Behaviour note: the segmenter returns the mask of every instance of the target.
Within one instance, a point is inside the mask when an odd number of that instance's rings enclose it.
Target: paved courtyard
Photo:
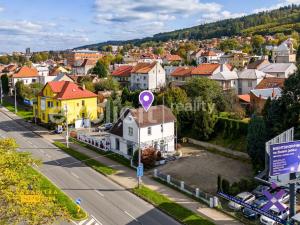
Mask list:
[[[195,187],[199,187],[199,189],[208,192],[212,193],[216,192],[217,188],[217,180],[218,174],[232,183],[246,177],[253,177],[252,166],[248,163],[233,159],[209,152],[200,147],[191,145],[185,145],[180,149],[183,153],[183,157],[176,161],[172,161],[165,165],[158,168],[162,173],[168,174],[177,179],[185,181],[185,183]]]

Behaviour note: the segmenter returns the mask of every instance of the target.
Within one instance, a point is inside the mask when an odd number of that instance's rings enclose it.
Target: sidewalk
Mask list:
[[[166,196],[172,200],[197,213],[204,217],[208,218],[214,222],[218,225],[234,225],[243,224],[225,214],[219,211],[210,208],[205,205],[190,198],[185,195],[170,188],[154,180],[148,176],[144,176],[142,179],[143,184],[149,188],[158,192]],[[110,178],[110,179],[127,189],[135,188],[137,184],[136,173],[135,171],[129,168],[98,154],[95,152],[79,145],[74,143],[70,143],[70,147],[81,153],[82,153],[106,165],[118,170],[117,174],[107,176]],[[61,136],[57,135],[47,135],[47,139],[50,141],[55,141],[66,142]]]
[[[148,176],[144,176],[142,179],[143,184],[149,188],[158,192],[166,196],[172,200],[193,211],[206,218],[212,220],[215,224],[220,225],[238,225],[242,224],[242,223],[223,213],[215,209],[212,209],[203,204],[192,199],[183,194],[172,189],[154,180]],[[113,175],[107,176],[112,180],[127,189],[131,189],[137,186],[136,172],[133,170],[116,162],[98,154],[95,152],[79,145],[71,142],[70,147],[102,163],[118,170],[118,173]],[[58,135],[49,134],[48,130],[44,128],[28,123],[24,121],[14,114],[3,108],[0,110],[10,117],[14,119],[19,121],[20,123],[44,138],[51,142],[57,141],[66,142],[62,136]]]

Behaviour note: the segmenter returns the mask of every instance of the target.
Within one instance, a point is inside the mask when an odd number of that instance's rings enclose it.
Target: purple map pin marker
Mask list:
[[[148,111],[152,104],[154,100],[154,96],[152,92],[147,90],[144,91],[139,94],[139,101],[142,106],[146,112]]]

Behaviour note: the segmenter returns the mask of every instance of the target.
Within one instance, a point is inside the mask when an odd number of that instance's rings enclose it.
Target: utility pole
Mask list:
[[[69,147],[69,136],[68,121],[68,107],[66,103],[65,107],[66,115],[66,143],[68,149]]]
[[[138,136],[138,152],[139,150],[138,155],[138,168],[141,164],[141,153],[142,155],[140,140],[140,127],[137,129],[139,129]],[[141,176],[138,176],[138,188],[140,188],[142,181],[142,180]]]
[[[15,109],[15,113],[17,113],[18,112],[17,107],[17,97],[16,88],[16,84],[14,84],[14,101],[15,105],[14,103]]]
[[[3,98],[3,93],[2,84],[2,80],[0,76],[0,83],[1,93],[1,97],[0,102],[1,100],[1,106],[3,102],[3,100],[2,102]]]

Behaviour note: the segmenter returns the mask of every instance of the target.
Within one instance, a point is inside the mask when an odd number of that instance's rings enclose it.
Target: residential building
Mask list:
[[[208,63],[206,64],[201,64],[193,69],[191,72],[191,76],[194,77],[204,77],[211,78],[213,75],[222,71],[228,71],[230,70],[228,65],[222,64],[212,63]]]
[[[74,66],[74,63],[79,60],[83,60],[87,59],[95,61],[97,61],[103,57],[103,56],[100,52],[96,51],[89,50],[85,49],[81,50],[75,50],[71,51],[66,54],[67,64],[67,65],[72,66]]]
[[[241,95],[245,94],[249,94],[251,90],[253,90],[267,75],[267,74],[261,71],[253,69],[244,69],[243,71],[239,72],[238,73],[238,94]]]
[[[53,81],[47,83],[39,94],[37,98],[37,102],[34,106],[34,115],[43,123],[47,123],[62,124],[63,120],[60,118],[66,116],[68,120],[68,124],[75,124],[76,127],[78,127],[78,123],[83,125],[89,122],[97,119],[97,95],[74,83],[69,81]],[[66,111],[66,106],[67,108],[67,114]]]
[[[273,47],[272,52],[272,61],[275,63],[295,63],[296,61],[296,51],[293,47],[293,39],[290,38],[285,41],[281,43],[278,47]]]
[[[295,73],[297,70],[297,68],[295,64],[293,63],[271,63],[269,64],[264,66],[259,69],[260,70],[265,73],[272,75],[279,78],[287,78],[291,75]]]
[[[75,61],[73,66],[72,67],[72,73],[76,75],[87,75],[90,70],[95,66],[97,62],[96,60],[88,59],[84,59],[82,60],[77,60]]]
[[[139,61],[137,62],[142,63],[148,63],[159,62],[161,65],[163,62],[163,61],[161,57],[157,55],[149,53],[143,53],[145,54],[141,54],[140,57]]]
[[[33,64],[33,68],[34,66],[37,70],[40,77],[40,83],[42,83],[44,85],[48,82],[53,80],[54,78],[53,76],[49,76],[49,69],[47,65],[41,64]]]
[[[268,98],[272,99],[271,100],[281,97],[281,92],[283,91],[279,88],[269,88],[265,89],[257,89],[251,90],[250,95],[250,103],[251,111],[258,113],[261,113],[263,109]]]
[[[159,105],[161,106],[153,106],[146,112],[143,108],[133,109],[127,109],[110,130],[110,136],[111,150],[127,157],[132,157],[134,153],[140,146],[141,150],[152,147],[161,152],[163,156],[175,154],[175,141],[176,137],[175,130],[175,123],[176,119],[171,110],[165,106]]]
[[[133,66],[127,65],[123,65],[125,66],[120,66],[113,71],[112,73],[112,77],[116,79],[123,87],[129,87],[130,85],[130,81],[131,71],[133,68]]]
[[[193,67],[177,67],[171,74],[170,73],[171,81],[172,86],[180,86],[184,85],[185,81],[189,78],[191,77],[191,73],[193,69]]]
[[[220,59],[220,58],[214,51],[208,50],[209,51],[202,52],[200,57],[197,58],[197,63],[198,65],[204,63],[219,63]]]
[[[37,69],[33,67],[24,66],[15,72],[11,77],[11,83],[13,87],[15,86],[16,82],[21,81],[26,85],[28,85],[32,83],[40,83],[41,81],[41,77],[39,74]]]
[[[274,88],[278,88],[283,89],[284,85],[284,83],[286,79],[282,78],[272,77],[266,77],[254,88],[257,89],[263,89]]]
[[[211,78],[212,79],[218,82],[224,91],[229,90],[234,90],[237,94],[238,90],[238,76],[236,71],[231,71],[227,70],[225,71],[221,71],[217,73],[214,73]]]
[[[233,53],[232,57],[229,58],[229,62],[227,62],[233,66],[233,67],[238,68],[243,68],[248,64],[249,60],[249,56],[247,54],[243,53]]]
[[[133,68],[131,71],[130,84],[131,89],[138,90],[156,90],[165,86],[166,84],[166,75],[165,71],[161,65],[161,64],[157,62],[152,62],[154,63],[139,63],[135,66]]]
[[[248,64],[247,69],[256,69],[258,70],[265,66],[270,64],[271,63],[267,60],[269,59],[264,58],[263,59],[257,60],[253,62]]]
[[[163,63],[167,65],[171,64],[172,65],[180,65],[182,63],[183,59],[178,55],[173,55],[170,54],[166,55],[163,59]]]

